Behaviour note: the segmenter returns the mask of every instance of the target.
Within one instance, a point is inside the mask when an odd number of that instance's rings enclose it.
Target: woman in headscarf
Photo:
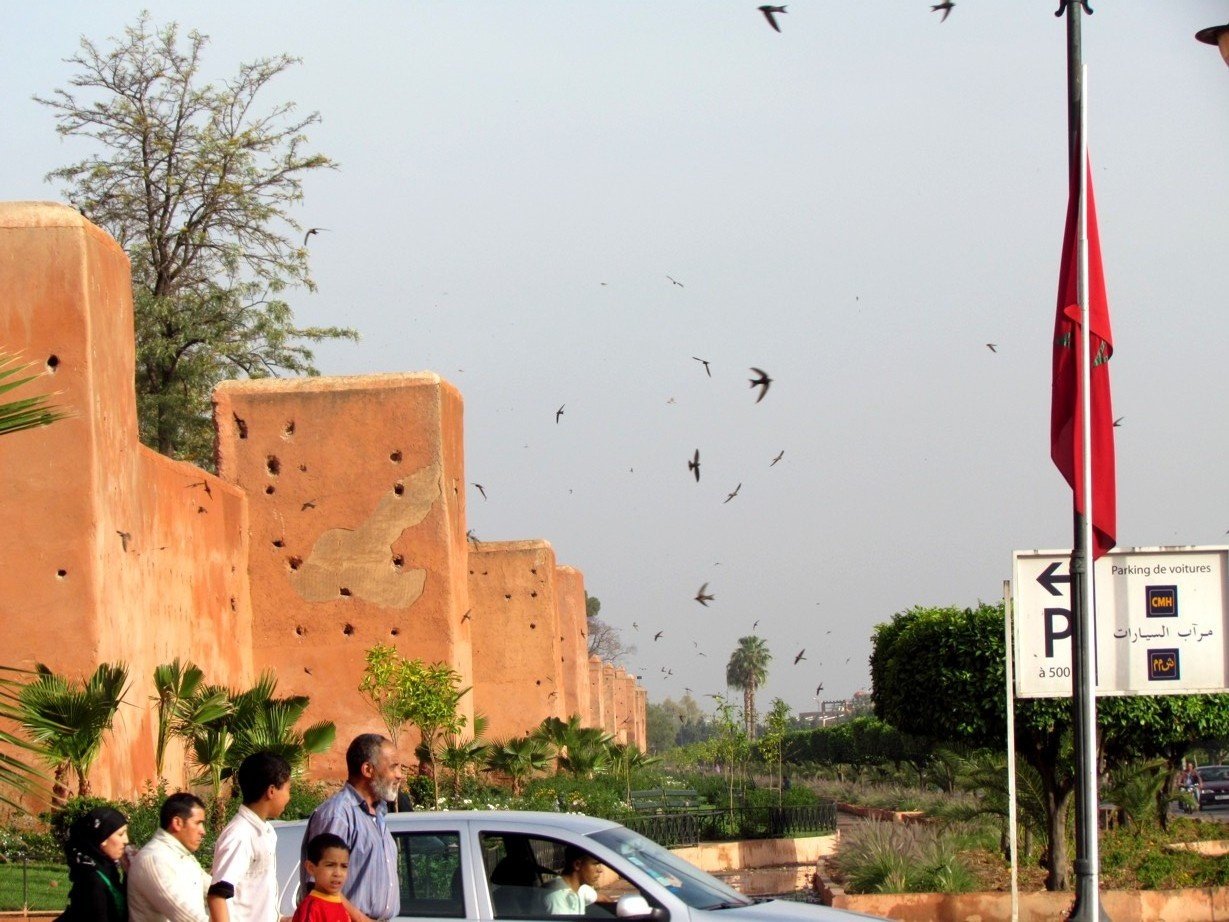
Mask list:
[[[65,848],[71,885],[66,911],[59,918],[59,922],[128,922],[128,913],[125,887],[120,864],[128,839],[127,819],[119,812],[109,807],[97,807],[75,820],[70,828]]]

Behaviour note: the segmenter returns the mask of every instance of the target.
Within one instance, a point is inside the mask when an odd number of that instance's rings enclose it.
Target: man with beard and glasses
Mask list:
[[[396,799],[404,774],[392,741],[378,734],[362,734],[352,741],[346,752],[348,780],[339,792],[316,808],[309,821],[303,840],[304,845],[322,833],[331,833],[341,838],[350,849],[348,878],[341,890],[353,920],[379,922],[398,916],[400,907],[396,847],[386,825],[387,803]],[[311,891],[313,884],[304,872],[302,876],[303,894]]]

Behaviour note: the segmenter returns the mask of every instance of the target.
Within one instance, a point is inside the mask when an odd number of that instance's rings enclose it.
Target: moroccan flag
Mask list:
[[[1080,307],[1077,294],[1079,230],[1079,181],[1073,169],[1061,263],[1054,337],[1051,428],[1051,458],[1074,491],[1074,509],[1083,515],[1087,507],[1082,472],[1081,432],[1083,423],[1081,388],[1083,372],[1079,346]],[[1102,556],[1116,544],[1116,500],[1113,420],[1108,363],[1113,350],[1092,187],[1091,170],[1088,166],[1087,193],[1088,275],[1086,283],[1091,365],[1090,383],[1093,521],[1093,560]]]

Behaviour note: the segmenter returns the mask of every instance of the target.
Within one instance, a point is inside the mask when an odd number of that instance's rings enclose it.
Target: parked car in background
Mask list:
[[[616,918],[661,922],[817,922],[873,918],[863,914],[793,901],[756,899],[744,896],[645,837],[611,821],[574,814],[500,811],[443,811],[388,814],[387,825],[397,844],[402,919],[525,920]],[[594,898],[583,916],[550,916],[545,910],[547,890],[566,884],[559,880],[565,847],[578,847],[604,865]],[[300,854],[307,821],[276,822],[280,913],[291,916],[299,898]]]
[[[1201,809],[1212,807],[1229,807],[1229,765],[1206,765],[1195,768],[1199,778],[1197,789],[1198,802]]]

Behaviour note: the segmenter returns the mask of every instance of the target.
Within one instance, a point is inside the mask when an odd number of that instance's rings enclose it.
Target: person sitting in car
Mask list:
[[[563,867],[559,876],[551,880],[546,888],[545,901],[549,914],[581,916],[585,915],[588,903],[581,888],[594,888],[602,871],[602,864],[586,852],[569,844],[565,847]]]

